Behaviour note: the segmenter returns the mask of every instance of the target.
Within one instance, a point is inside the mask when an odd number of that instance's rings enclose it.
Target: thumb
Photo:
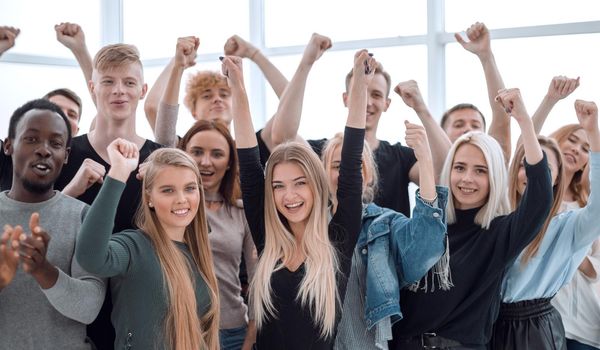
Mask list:
[[[39,215],[37,212],[33,212],[30,218],[29,226],[32,233],[37,232],[37,228],[39,227]]]
[[[462,37],[460,34],[461,33],[455,33],[454,36],[456,40],[459,44],[464,47],[467,43]]]

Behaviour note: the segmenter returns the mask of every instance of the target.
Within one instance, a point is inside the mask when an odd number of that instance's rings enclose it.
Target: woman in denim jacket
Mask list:
[[[420,280],[440,259],[445,250],[446,225],[445,220],[445,210],[447,198],[447,188],[435,186],[431,154],[424,129],[420,126],[407,123],[407,144],[415,149],[415,153],[420,165],[420,178],[421,188],[416,197],[416,205],[411,219],[402,214],[386,208],[382,208],[371,202],[376,191],[377,171],[369,146],[365,144],[363,152],[363,212],[362,227],[354,253],[342,315],[335,344],[335,349],[387,349],[387,342],[392,336],[391,325],[402,318],[399,296],[400,289]],[[339,134],[329,141],[323,152],[323,161],[329,178],[331,193],[336,191],[343,135]],[[438,273],[438,278],[448,284],[442,261],[434,270]],[[334,213],[337,203],[332,195],[333,209]]]

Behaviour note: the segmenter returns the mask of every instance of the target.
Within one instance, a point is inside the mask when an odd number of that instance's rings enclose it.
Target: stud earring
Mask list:
[[[153,206],[152,202],[149,202],[148,204],[150,208],[153,208]]]

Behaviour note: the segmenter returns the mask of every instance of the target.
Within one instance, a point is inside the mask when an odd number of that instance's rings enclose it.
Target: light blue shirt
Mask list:
[[[504,303],[511,303],[519,301],[553,297],[559,289],[571,281],[578,267],[583,260],[593,241],[600,236],[600,200],[598,196],[600,192],[600,152],[590,152],[590,173],[591,193],[587,205],[583,208],[568,211],[557,215],[551,220],[537,254],[532,257],[524,267],[521,263],[523,251],[513,264],[508,269],[503,282],[502,290]]]

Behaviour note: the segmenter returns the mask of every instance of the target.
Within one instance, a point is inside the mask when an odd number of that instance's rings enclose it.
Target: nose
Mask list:
[[[220,95],[216,94],[215,95],[213,99],[213,103],[216,103],[214,104],[222,102],[223,100]]]
[[[112,93],[115,94],[120,95],[124,93],[124,86],[122,82],[117,82],[113,85],[113,89]]]
[[[467,126],[463,128],[463,134],[465,134],[473,130],[473,128],[469,126]]]
[[[36,150],[35,153],[43,158],[48,158],[50,155],[49,146],[47,142],[42,142]]]
[[[210,156],[209,155],[205,153],[201,158],[201,165],[202,165],[206,166],[211,164],[210,160]]]
[[[179,203],[185,203],[186,201],[186,199],[184,191],[178,191],[177,194],[176,202]]]

